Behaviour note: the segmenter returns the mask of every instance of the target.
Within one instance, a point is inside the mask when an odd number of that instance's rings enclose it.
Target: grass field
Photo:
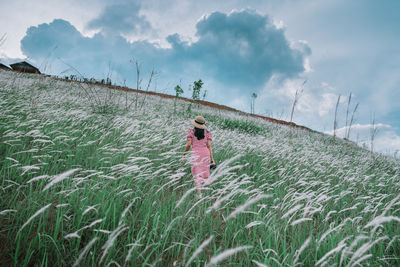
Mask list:
[[[398,160],[369,152],[353,144],[318,133],[291,128],[231,112],[198,106],[189,114],[185,112],[188,103],[179,102],[174,114],[174,101],[148,95],[140,111],[125,106],[133,101],[136,95],[56,80],[48,77],[0,71],[0,266],[284,266],[304,265],[309,266],[400,266],[400,164]],[[182,163],[182,154],[186,141],[186,133],[191,127],[187,121],[198,114],[204,115],[214,138],[212,144],[218,168],[213,171],[200,199],[193,185],[189,162]]]

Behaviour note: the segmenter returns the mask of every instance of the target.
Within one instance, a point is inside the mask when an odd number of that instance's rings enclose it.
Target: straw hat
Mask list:
[[[200,116],[195,116],[197,117],[193,120],[190,120],[190,123],[195,127],[202,129],[206,129],[205,121],[204,117]]]

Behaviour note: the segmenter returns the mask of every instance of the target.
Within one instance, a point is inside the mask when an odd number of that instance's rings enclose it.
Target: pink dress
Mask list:
[[[195,186],[199,185],[204,183],[209,176],[210,172],[210,152],[207,146],[207,141],[212,141],[212,137],[211,132],[205,130],[205,137],[199,141],[194,134],[194,129],[189,129],[187,135],[187,140],[192,142],[191,162],[192,166],[191,170],[194,181]]]

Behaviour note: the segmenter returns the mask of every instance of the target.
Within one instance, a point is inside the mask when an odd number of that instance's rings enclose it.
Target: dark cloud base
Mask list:
[[[134,69],[130,59],[136,59],[145,64],[149,68],[153,67],[160,71],[159,79],[161,83],[175,82],[181,79],[193,80],[201,78],[206,82],[212,80],[223,86],[224,94],[228,91],[244,94],[251,92],[258,92],[274,73],[289,79],[295,77],[304,72],[304,61],[311,51],[308,46],[300,50],[291,47],[285,36],[283,29],[278,29],[272,22],[269,17],[249,10],[227,14],[215,12],[201,19],[196,26],[198,40],[192,43],[184,42],[178,34],[173,34],[167,37],[171,48],[161,48],[157,45],[146,41],[129,42],[118,34],[113,36],[107,33],[114,27],[118,33],[129,32],[129,25],[133,25],[135,21],[123,24],[124,16],[129,16],[129,12],[120,12],[119,20],[113,19],[120,8],[113,8],[114,13],[109,15],[104,14],[89,23],[90,28],[104,29],[90,38],[84,36],[72,25],[67,21],[58,19],[48,24],[44,23],[28,29],[26,35],[21,42],[21,47],[24,54],[36,62],[52,61],[52,75],[62,71],[67,68],[61,61],[76,67],[87,77],[103,78],[108,73],[110,64],[118,81],[126,80],[127,84],[133,85],[135,80]],[[143,17],[137,16],[137,28],[132,26],[132,31],[136,31],[150,27]]]

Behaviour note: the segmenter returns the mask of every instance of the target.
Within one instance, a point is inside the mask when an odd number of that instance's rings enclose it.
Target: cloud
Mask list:
[[[390,155],[393,155],[396,151],[400,151],[400,136],[396,133],[396,129],[390,125],[381,123],[374,124],[376,125],[368,124],[356,124],[352,125],[350,139],[354,141],[359,145],[364,146],[369,149],[371,148],[371,131],[374,127],[377,129],[373,143],[374,151]],[[337,130],[337,136],[344,138],[346,131],[349,127],[343,127],[338,129]],[[333,135],[333,131],[325,131],[326,134]]]
[[[106,74],[110,61],[114,67],[115,76],[122,80],[126,79],[128,84],[133,85],[134,78],[132,65],[128,60],[135,58],[149,66],[153,66],[160,72],[159,84],[175,83],[184,77],[184,83],[201,78],[207,84],[218,85],[218,89],[209,90],[209,96],[220,97],[221,103],[226,103],[232,99],[227,99],[227,93],[238,96],[246,96],[250,93],[259,91],[274,74],[279,75],[283,80],[296,77],[305,71],[304,63],[311,50],[305,42],[301,42],[295,47],[286,39],[284,29],[277,28],[268,15],[262,15],[250,10],[235,11],[228,14],[215,12],[201,18],[196,25],[196,31],[197,40],[193,42],[183,41],[186,37],[175,33],[166,37],[171,47],[163,48],[156,44],[146,40],[131,42],[120,35],[144,31],[150,27],[145,18],[139,15],[139,6],[136,2],[111,5],[97,18],[88,23],[88,27],[101,30],[92,37],[85,37],[72,25],[67,21],[58,19],[48,24],[44,23],[37,26],[30,27],[21,42],[22,52],[34,61],[40,62],[50,57],[59,58],[70,65],[77,66],[86,76],[99,78]],[[53,59],[53,73],[62,71],[66,67]],[[107,37],[109,32],[115,32],[120,33],[111,38]],[[132,19],[128,19],[130,12],[132,12]]]
[[[188,54],[199,59],[202,64],[205,71],[215,77],[226,82],[239,85],[244,88],[260,88],[268,81],[273,74],[280,74],[289,78],[295,77],[304,71],[304,59],[311,53],[310,49],[301,50],[292,48],[289,43],[284,34],[284,30],[276,27],[272,21],[268,16],[264,16],[250,10],[238,11],[227,14],[216,12],[204,17],[196,24],[198,41],[190,45],[183,43],[182,46],[188,50]]]
[[[392,155],[395,153],[399,156],[400,148],[400,136],[394,131],[386,131],[379,134],[378,132],[375,142],[374,147],[380,152]]]
[[[141,7],[139,1],[129,1],[127,2],[111,4],[105,7],[101,14],[96,18],[88,22],[87,27],[90,30],[99,30],[104,33],[108,35],[118,35],[122,34],[126,35],[133,34],[141,34],[151,29],[151,25],[145,16],[139,14],[140,9]]]
[[[289,120],[292,106],[297,89],[299,92],[299,96],[298,101],[295,107],[293,119],[295,123],[321,130],[328,125],[322,125],[322,122],[330,122],[334,110],[338,95],[336,88],[331,86],[327,83],[315,83],[309,80],[305,77],[300,77],[289,79],[285,79],[278,75],[274,75],[266,84],[256,101],[256,111],[271,116],[277,116],[281,119]]]
[[[390,129],[392,130],[393,129],[390,125],[386,124],[378,123],[374,125],[370,124],[355,124],[351,126],[351,132],[356,132],[359,134],[363,133],[361,134],[365,135],[370,134],[371,129],[374,127],[380,131]],[[336,131],[337,136],[341,137],[345,137],[345,134],[346,132],[349,128],[349,126],[345,126],[345,127],[338,128]],[[333,130],[329,131],[325,131],[325,133],[332,135],[333,135]]]
[[[27,55],[33,59],[46,57],[53,49],[57,48],[58,52],[65,57],[71,57],[71,52],[75,50],[75,46],[82,42],[85,38],[68,22],[64,20],[57,19],[49,24],[44,23],[37,26],[28,28],[26,35],[21,42],[21,48],[25,55]]]
[[[79,70],[84,76],[89,77],[104,78],[109,71],[109,65],[111,64],[114,72],[115,78],[119,78],[121,83],[124,79],[132,81],[132,67],[129,60],[134,56],[135,52],[146,57],[151,60],[162,54],[154,45],[143,41],[132,43],[120,36],[116,36],[109,38],[99,32],[92,37],[85,37],[72,25],[67,21],[61,19],[57,19],[49,24],[45,23],[28,28],[26,36],[21,41],[21,48],[24,54],[40,65],[44,62],[48,61],[52,62],[51,74],[59,75],[63,71],[68,68],[67,64],[72,66]]]

